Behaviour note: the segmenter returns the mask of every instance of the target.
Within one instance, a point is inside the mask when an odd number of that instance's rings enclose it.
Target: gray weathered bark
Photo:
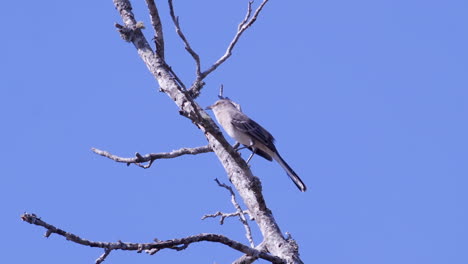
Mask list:
[[[288,263],[302,263],[299,257],[298,249],[294,240],[284,238],[271,212],[268,208],[263,197],[260,182],[252,173],[246,163],[224,138],[217,126],[206,112],[194,101],[189,92],[179,85],[175,79],[171,71],[159,54],[153,51],[137,23],[131,10],[131,3],[127,0],[114,0],[114,3],[122,18],[125,25],[119,29],[125,40],[133,43],[139,55],[160,86],[160,90],[167,94],[175,103],[180,108],[180,113],[190,119],[204,134],[210,146],[222,164],[227,174],[229,179],[235,187],[242,198],[250,213],[254,218],[264,238],[262,244],[265,249],[273,255],[282,258]]]
[[[188,92],[177,83],[172,73],[158,52],[153,51],[137,23],[131,10],[131,6],[129,0],[114,0],[114,3],[121,16],[125,26],[119,31],[123,34],[125,39],[133,43],[139,55],[158,82],[160,89],[170,97],[179,108],[181,113],[192,121],[204,134],[210,146],[222,164],[230,180],[237,190],[242,198],[250,213],[254,218],[264,238],[263,244],[265,249],[273,255],[282,258],[288,263],[302,263],[299,257],[298,249],[296,243],[291,239],[285,239],[282,234],[271,212],[268,208],[263,197],[260,182],[257,177],[254,176],[245,162],[226,140],[220,132],[217,126],[206,112],[196,103]]]
[[[248,224],[244,215],[246,211],[242,210],[235,199],[235,194],[230,186],[224,185],[217,181],[219,185],[226,188],[230,191],[233,203],[236,209],[236,213],[241,219],[245,227],[250,247],[219,234],[200,234],[187,237],[162,241],[158,240],[150,243],[114,242],[102,242],[88,240],[47,223],[35,214],[25,213],[21,216],[22,220],[31,224],[40,226],[46,229],[45,237],[56,234],[64,237],[68,240],[82,245],[104,249],[104,253],[97,259],[95,263],[102,263],[113,250],[131,250],[139,252],[145,251],[151,255],[163,249],[183,250],[193,243],[207,241],[220,243],[246,254],[232,263],[238,264],[243,263],[251,263],[260,258],[273,263],[303,263],[299,257],[298,248],[294,240],[290,238],[284,238],[271,212],[268,208],[262,194],[262,188],[259,179],[253,175],[245,161],[241,158],[239,154],[225,139],[217,126],[206,112],[195,101],[204,84],[202,80],[230,57],[233,49],[243,32],[253,24],[268,0],[263,0],[252,15],[252,1],[248,1],[248,10],[245,19],[239,24],[237,32],[227,49],[224,55],[205,71],[201,71],[199,56],[191,49],[187,39],[183,35],[173,9],[172,0],[168,0],[172,19],[179,35],[183,39],[186,48],[195,60],[197,65],[196,73],[197,77],[191,88],[187,90],[184,85],[164,60],[164,42],[162,26],[156,5],[154,0],[146,0],[155,34],[155,44],[157,51],[153,50],[141,31],[143,27],[141,22],[136,22],[129,0],[113,0],[114,4],[122,18],[124,25],[115,24],[123,39],[134,44],[139,55],[160,86],[160,90],[168,95],[179,108],[179,113],[192,121],[204,134],[208,142],[207,146],[192,148],[184,148],[170,152],[149,154],[144,156],[138,153],[132,158],[122,158],[105,151],[93,149],[94,152],[118,162],[137,165],[144,168],[149,168],[154,160],[165,158],[174,158],[182,155],[214,152],[222,164],[229,179],[243,200],[248,209],[248,213],[256,222],[263,236],[263,241],[254,248],[254,244]],[[225,218],[233,214],[220,214]],[[206,215],[210,217],[215,215]]]

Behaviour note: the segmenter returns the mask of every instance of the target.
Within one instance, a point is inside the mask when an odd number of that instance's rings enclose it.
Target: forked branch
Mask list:
[[[251,229],[245,216],[244,212],[238,202],[237,202],[235,194],[232,188],[232,187],[220,182],[218,179],[215,179],[216,183],[221,187],[225,188],[226,189],[230,192],[231,196],[231,202],[236,209],[237,213],[238,213],[239,219],[245,228],[246,236],[251,246],[251,247],[255,247],[251,231]]]
[[[231,213],[224,213],[220,211],[216,211],[218,212],[212,214],[208,214],[204,215],[201,219],[203,220],[207,218],[213,218],[220,217],[220,225],[223,225],[226,218],[235,217],[237,217],[241,214],[249,214],[248,210],[243,210],[241,213],[237,212],[238,211]]]
[[[150,243],[136,243],[117,241],[119,242],[100,242],[84,239],[72,233],[65,231],[45,222],[34,214],[25,213],[21,217],[22,220],[31,224],[44,227],[46,230],[45,236],[48,237],[54,233],[64,237],[68,240],[86,246],[101,248],[105,249],[105,253],[96,260],[96,263],[100,263],[109,255],[112,250],[123,250],[140,252],[144,251],[148,253],[156,252],[163,249],[168,249],[181,250],[187,248],[191,243],[206,241],[220,243],[246,254],[246,255],[258,257],[274,263],[283,263],[283,261],[279,258],[250,247],[219,234],[210,234],[204,233],[188,237],[162,241],[158,241]]]
[[[241,36],[257,19],[259,14],[268,1],[269,0],[263,0],[261,4],[258,6],[253,15],[252,14],[252,7],[253,1],[249,1],[246,14],[244,18],[238,26],[237,31],[233,39],[228,46],[226,50],[224,55],[219,58],[212,66],[205,71],[201,72],[201,67],[200,56],[194,51],[189,42],[183,33],[180,27],[179,18],[175,14],[172,0],[168,0],[170,12],[171,17],[176,29],[177,33],[182,40],[184,44],[186,49],[195,61],[196,65],[196,78],[189,90],[192,96],[195,98],[200,94],[200,90],[204,85],[203,79],[205,79],[209,74],[215,70],[231,56],[233,49]]]
[[[238,29],[236,34],[233,39],[230,43],[226,50],[225,54],[219,59],[208,69],[201,73],[202,79],[206,78],[206,77],[223,63],[232,55],[232,51],[242,34],[255,22],[263,8],[269,0],[263,0],[261,4],[257,8],[252,17],[251,15],[252,11],[252,7],[253,1],[249,1],[246,15],[243,21],[238,25]]]

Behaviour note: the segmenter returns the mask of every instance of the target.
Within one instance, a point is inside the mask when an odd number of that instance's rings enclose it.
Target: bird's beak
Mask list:
[[[205,110],[212,110],[213,105],[206,107]]]

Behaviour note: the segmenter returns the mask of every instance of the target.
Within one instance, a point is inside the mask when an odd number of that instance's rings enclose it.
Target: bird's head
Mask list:
[[[215,111],[219,109],[226,108],[235,108],[240,111],[241,111],[241,109],[240,105],[228,99],[221,99],[217,101],[212,105],[205,108],[208,110],[211,110]]]

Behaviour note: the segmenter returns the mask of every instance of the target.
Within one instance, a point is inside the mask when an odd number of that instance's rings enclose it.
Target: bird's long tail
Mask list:
[[[285,170],[287,174],[299,189],[300,191],[305,192],[307,188],[306,186],[300,178],[294,171],[283,159],[279,154],[279,153],[275,152],[276,155],[272,155],[273,159],[275,159],[281,166]]]

